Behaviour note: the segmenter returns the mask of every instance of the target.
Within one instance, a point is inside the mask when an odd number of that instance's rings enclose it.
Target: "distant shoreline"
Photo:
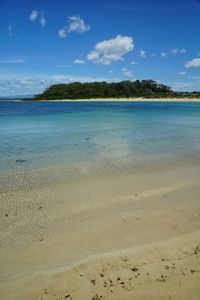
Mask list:
[[[6,99],[0,99],[0,102],[75,102],[122,102],[164,102],[162,103],[171,102],[177,102],[181,103],[188,102],[200,103],[200,98],[107,98],[101,99],[103,98],[79,99],[58,99],[52,100],[54,99],[48,100],[50,99],[46,100],[43,99],[39,100],[28,98],[30,99],[14,99],[10,100]]]
[[[41,102],[45,101],[50,102],[200,102],[200,98],[107,98],[101,99],[103,98],[96,98],[92,99],[66,99],[48,100],[32,100]],[[24,101],[33,101],[31,100],[21,100]]]

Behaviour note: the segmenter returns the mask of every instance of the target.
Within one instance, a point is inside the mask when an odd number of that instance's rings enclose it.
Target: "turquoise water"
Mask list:
[[[187,157],[198,157],[200,153],[200,103],[167,103],[111,102],[39,102],[0,102],[0,172],[4,173],[22,170],[44,168],[51,166],[64,166],[84,163],[115,164],[132,164],[139,165],[154,161],[170,160]]]

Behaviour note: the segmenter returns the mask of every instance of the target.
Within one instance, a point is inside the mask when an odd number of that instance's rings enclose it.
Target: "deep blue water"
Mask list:
[[[168,160],[186,156],[190,157],[200,155],[200,103],[181,103],[117,102],[10,102],[0,102],[0,171],[4,172],[16,170],[39,168],[88,162],[93,163],[109,162],[117,164],[124,163],[133,163],[137,164],[160,160]]]

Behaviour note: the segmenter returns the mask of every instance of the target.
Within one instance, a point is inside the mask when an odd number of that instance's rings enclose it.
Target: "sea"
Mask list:
[[[120,168],[131,166],[135,168],[153,163],[183,160],[200,158],[200,103],[188,102],[126,102],[78,102],[74,101],[68,102],[39,102],[1,101],[0,106],[0,175],[11,174],[20,174],[35,170],[43,170],[64,169],[70,172],[88,172],[87,166],[96,166],[96,168],[112,168],[120,171]]]

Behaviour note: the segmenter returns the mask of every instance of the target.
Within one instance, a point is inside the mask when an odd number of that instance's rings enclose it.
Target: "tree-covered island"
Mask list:
[[[43,93],[39,94],[34,97],[35,100],[55,100],[70,99],[74,100],[79,99],[86,99],[125,98],[182,98],[180,97],[189,98],[200,98],[200,92],[177,92],[173,91],[170,87],[152,80],[135,80],[137,81],[132,81],[110,82],[89,82],[85,83],[77,82],[70,83],[56,84],[52,85],[46,89]]]

